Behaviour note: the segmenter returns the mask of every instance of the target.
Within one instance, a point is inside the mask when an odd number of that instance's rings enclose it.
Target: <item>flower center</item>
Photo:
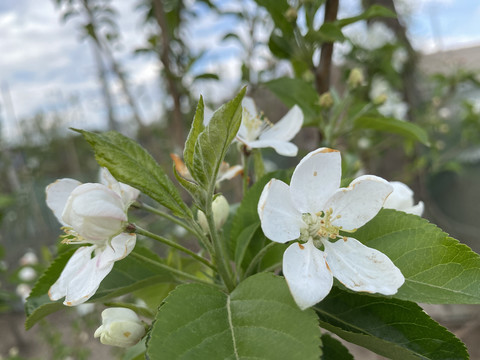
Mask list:
[[[334,240],[340,237],[339,233],[341,229],[341,227],[333,225],[332,222],[334,220],[340,218],[340,214],[335,217],[332,216],[333,211],[331,208],[326,211],[321,211],[315,214],[308,213],[302,214],[302,219],[307,226],[301,230],[300,240],[308,241],[311,237],[314,240],[325,240],[329,238]]]
[[[101,245],[105,242],[106,244],[106,240],[100,241],[93,240],[87,239],[86,238],[82,236],[72,228],[67,226],[63,226],[61,229],[64,231],[64,235],[61,235],[62,240],[61,242],[65,244],[86,244]]]
[[[273,125],[262,113],[253,115],[245,109],[244,114],[242,121],[247,131],[246,138],[247,141],[253,141],[257,139],[260,135],[260,134]]]

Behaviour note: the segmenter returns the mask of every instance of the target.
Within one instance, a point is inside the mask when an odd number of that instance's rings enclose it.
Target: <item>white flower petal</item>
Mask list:
[[[408,208],[414,205],[414,201],[413,198],[414,194],[412,190],[405,184],[397,181],[391,181],[390,184],[393,188],[392,192],[386,200],[384,205],[384,209],[385,208],[395,209],[403,211],[402,208]]]
[[[366,175],[358,178],[351,182],[348,188],[342,188],[337,190],[325,205],[325,210],[333,208],[332,219],[332,224],[336,226],[340,226],[345,230],[352,231],[362,226],[372,219],[381,209],[387,196],[392,192],[392,186],[385,180],[379,177],[370,175]]]
[[[81,185],[81,182],[73,179],[66,178],[64,179],[60,179],[51,184],[47,186],[46,191],[46,201],[47,205],[53,212],[56,217],[63,226],[67,225],[62,219],[62,214],[66,204],[68,198],[72,192],[75,188]]]
[[[71,193],[62,215],[63,221],[68,224],[83,237],[94,240],[102,240],[107,239],[119,233],[123,227],[124,223],[127,219],[122,198],[115,192],[104,185],[87,183],[79,186]]]
[[[249,97],[245,97],[242,101],[242,121],[237,134],[237,139],[243,143],[252,137],[251,130],[246,125],[247,119],[256,118],[257,116],[257,110],[253,99]]]
[[[67,285],[64,304],[68,306],[75,306],[85,302],[94,295],[104,278],[109,274],[113,267],[114,263],[112,261],[110,264],[100,268],[95,265],[98,263],[98,256],[93,257],[95,258],[90,259],[88,263],[77,273]]]
[[[327,148],[321,148],[307,154],[296,167],[291,180],[290,190],[292,198],[298,209],[303,213],[310,213],[314,214],[322,210],[325,203],[334,192],[339,188],[341,179],[341,159],[340,152]]]
[[[297,155],[298,151],[298,147],[293,143],[281,140],[277,140],[272,138],[273,139],[263,139],[252,141],[243,141],[249,148],[265,148],[270,147],[274,149],[279,154],[283,156],[290,156],[292,157]]]
[[[243,108],[248,111],[251,116],[257,116],[258,112],[254,101],[253,98],[249,97],[244,97],[242,101],[242,108]]]
[[[401,182],[395,181],[391,181],[390,183],[393,187],[393,191],[388,197],[385,202],[383,207],[389,209],[393,209],[420,216],[423,214],[424,207],[423,202],[420,202],[416,205],[414,205],[414,194],[412,190],[405,184]]]
[[[294,299],[298,305],[302,310],[314,305],[326,297],[330,291],[333,283],[333,277],[326,263],[324,253],[316,248],[311,240],[304,244],[294,243],[288,247],[283,256],[283,272],[288,285]]]
[[[421,200],[417,205],[412,206],[411,208],[403,210],[407,213],[408,213],[419,216],[423,216],[422,215],[424,211],[424,204]]]
[[[302,215],[295,207],[290,196],[288,185],[281,181],[273,178],[263,189],[258,205],[258,212],[261,222],[261,226],[265,236],[271,240],[281,243],[296,239],[300,236],[300,229],[305,226],[302,220]]]
[[[239,165],[235,165],[230,167],[227,163],[223,162],[220,167],[216,182],[217,184],[225,180],[229,180],[239,175],[243,172],[243,166]]]
[[[136,234],[122,233],[111,239],[110,244],[107,244],[105,248],[101,250],[97,250],[96,255],[97,263],[96,261],[95,267],[102,268],[124,258],[132,251],[135,246],[136,242]]]
[[[303,124],[304,117],[301,109],[296,105],[291,108],[287,114],[270,128],[265,131],[260,135],[259,140],[275,140],[290,141],[300,130]]]
[[[399,287],[403,284],[405,280],[401,272],[386,255],[375,249],[370,248],[364,245],[357,240],[352,238],[345,240],[341,239],[333,243],[326,241],[324,243],[325,247],[326,261],[334,276],[343,284],[348,288],[355,291],[363,291],[373,293],[380,293],[386,295],[392,295],[396,293]]]
[[[89,263],[91,259],[91,255],[95,248],[92,246],[79,247],[71,257],[65,266],[60,276],[57,280],[51,287],[48,292],[48,295],[53,302],[62,298],[66,295],[68,285],[77,274]]]
[[[123,183],[119,183],[120,185],[120,194],[125,207],[126,211],[130,205],[135,202],[139,195],[140,195],[140,191],[138,189],[134,188],[129,185]]]

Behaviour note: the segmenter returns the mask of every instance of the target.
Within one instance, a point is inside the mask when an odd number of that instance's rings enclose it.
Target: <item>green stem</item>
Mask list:
[[[207,260],[201,256],[179,244],[165,238],[156,234],[150,232],[134,224],[135,228],[135,233],[148,237],[165,244],[183,252],[189,255],[200,262],[209,267],[216,272],[216,267]]]
[[[192,234],[196,236],[198,235],[196,231],[186,224],[181,220],[173,216],[158,209],[137,201],[136,204],[140,207],[147,211],[165,218],[174,223],[182,227]]]
[[[208,222],[210,233],[211,238],[214,246],[215,252],[215,257],[216,263],[218,267],[218,273],[222,278],[227,288],[231,293],[235,287],[235,283],[233,279],[233,275],[232,270],[229,263],[229,257],[225,247],[218,234],[215,224],[213,214],[212,206],[212,202],[209,202],[207,205],[205,214]]]
[[[194,219],[190,219],[190,224],[196,233],[197,237],[202,243],[207,250],[211,258],[213,258],[215,253],[215,250],[211,243],[210,239],[205,235],[204,231],[200,226]]]
[[[278,245],[277,244],[276,242],[270,242],[270,243],[261,249],[252,260],[247,269],[244,276],[245,278],[249,276],[253,271],[254,269],[262,259],[265,254],[274,246]]]
[[[249,172],[250,154],[249,150],[247,150],[245,146],[242,146],[241,153],[242,153],[241,160],[243,168],[243,195],[245,195],[248,190],[249,180]]]
[[[217,287],[222,289],[222,287],[218,285],[199,278],[194,275],[187,273],[167,265],[166,265],[135,252],[132,252],[130,255],[135,257],[140,260],[155,266],[161,269],[168,271],[173,274],[178,276],[198,282]]]

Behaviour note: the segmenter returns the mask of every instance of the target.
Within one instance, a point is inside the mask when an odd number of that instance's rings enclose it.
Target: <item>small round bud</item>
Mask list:
[[[319,105],[324,108],[328,109],[329,108],[333,105],[333,99],[330,93],[331,92],[326,92],[321,95],[320,96],[319,101]]]
[[[227,199],[222,195],[218,195],[212,203],[212,207],[213,215],[214,220],[216,229],[219,230],[227,220],[229,213],[229,205]],[[198,222],[205,233],[208,233],[209,229],[208,222],[206,217],[203,211],[198,210],[197,214],[197,218]]]
[[[364,83],[364,76],[362,70],[358,68],[355,68],[351,70],[351,71],[348,78],[347,83],[350,87],[355,88],[356,88]]]
[[[285,18],[288,20],[286,21],[292,22],[296,21],[298,14],[296,9],[292,7],[289,7],[287,11],[285,13]]]
[[[123,347],[129,347],[134,345],[145,335],[145,327],[135,312],[129,309],[120,307],[116,307],[114,308],[108,308],[102,312],[102,325],[95,331],[94,336],[95,338],[99,337],[102,344]]]
[[[380,94],[380,95],[376,97],[373,99],[373,103],[376,105],[380,105],[384,104],[387,100],[387,95],[385,94]]]

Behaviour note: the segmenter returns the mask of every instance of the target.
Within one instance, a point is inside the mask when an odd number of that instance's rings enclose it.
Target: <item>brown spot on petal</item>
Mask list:
[[[302,244],[298,243],[299,246],[301,250],[304,250],[305,248]]]
[[[331,272],[331,270],[327,262],[325,261],[326,266],[329,271]]]
[[[324,148],[319,152],[322,153],[329,153],[334,152],[338,152],[340,151],[328,148]]]
[[[313,176],[317,176],[318,172],[317,174],[317,171],[314,171]]]
[[[65,301],[65,305],[70,306],[72,305],[72,302],[71,301],[67,301],[66,303]]]
[[[124,332],[123,335],[128,338],[131,334],[130,332]]]

